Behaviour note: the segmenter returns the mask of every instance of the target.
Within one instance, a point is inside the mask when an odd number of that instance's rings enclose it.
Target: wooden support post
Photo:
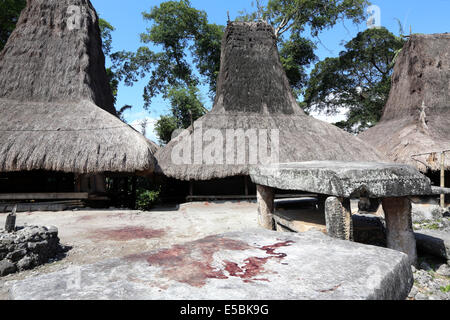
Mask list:
[[[75,174],[75,181],[74,188],[74,192],[81,192],[81,175],[77,174]]]
[[[440,186],[443,188],[445,188],[445,153],[443,152],[441,153],[441,157],[440,182]],[[441,208],[445,209],[445,194],[441,194],[440,197],[440,204]]]
[[[138,177],[134,176],[130,179],[132,179],[131,194],[131,199],[130,208],[134,209],[136,208],[137,192],[137,178]]]
[[[350,204],[350,199],[346,199],[334,197],[328,197],[325,203],[325,216],[326,220],[327,234],[332,237],[344,240],[353,240],[353,224],[351,211]]]
[[[194,195],[194,182],[190,180],[189,183],[189,195],[192,196]]]
[[[412,265],[417,265],[417,257],[416,242],[412,226],[411,207],[411,201],[406,197],[399,198],[385,198],[382,202],[385,215],[386,224],[387,242],[387,247],[407,254]]]
[[[257,190],[258,212],[258,224],[264,228],[270,230],[275,230],[275,225],[273,217],[274,209],[274,193],[272,188],[260,185],[257,185]]]
[[[244,185],[245,191],[244,189],[245,195],[246,196],[250,195],[249,194],[248,187],[248,176],[244,176]]]

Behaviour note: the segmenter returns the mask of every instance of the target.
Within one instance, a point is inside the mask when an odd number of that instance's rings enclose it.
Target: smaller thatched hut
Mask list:
[[[221,56],[221,64],[215,100],[212,110],[194,123],[194,125],[157,152],[158,165],[156,171],[172,178],[187,181],[203,181],[248,176],[250,166],[273,162],[290,162],[315,160],[368,161],[380,161],[384,159],[376,150],[357,138],[332,125],[307,116],[298,105],[280,61],[274,29],[264,22],[230,22],[227,27],[222,41]],[[220,180],[217,185],[225,186],[224,180]],[[209,184],[202,189],[215,189]],[[180,160],[180,150],[184,152],[184,158]]]
[[[105,69],[105,58],[103,53],[97,14],[89,0],[29,0],[19,19],[17,26],[0,55],[0,192],[25,191],[39,191],[57,171],[74,176],[114,173],[152,172],[156,161],[153,154],[158,148],[134,129],[120,120],[116,115],[111,91]],[[66,188],[75,187],[73,181],[65,184]],[[56,185],[61,184],[61,178],[50,189],[59,189]]]
[[[441,162],[441,152],[450,149],[450,33],[444,34],[415,34],[410,37],[397,59],[392,78],[392,88],[380,122],[375,126],[363,133],[359,137],[382,152],[392,161],[413,165],[423,172],[440,170]],[[445,158],[445,167],[447,171],[450,167],[450,152]]]

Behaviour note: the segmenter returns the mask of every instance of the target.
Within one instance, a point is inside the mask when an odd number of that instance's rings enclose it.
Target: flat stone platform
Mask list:
[[[317,193],[319,202],[318,206],[325,214],[327,234],[336,238],[348,240],[353,240],[353,225],[351,215],[351,198],[369,198],[382,204],[386,220],[386,241],[388,247],[408,254],[412,265],[417,265],[417,259],[416,244],[412,228],[411,207],[410,196],[430,195],[434,192],[432,188],[430,179],[411,166],[392,163],[363,162],[321,161],[273,164],[250,168],[250,177],[257,187],[258,211],[258,222],[260,226],[269,230],[274,230],[277,223],[274,216],[274,188],[306,192]]]
[[[363,196],[372,198],[391,197],[399,197],[415,195],[429,195],[433,194],[430,180],[412,167],[407,165],[388,163],[358,162],[323,161],[313,161],[309,162],[276,164],[251,168],[250,173],[252,181],[257,184],[288,190],[299,190],[347,198]]]
[[[405,299],[413,284],[413,276],[407,255],[393,250],[333,239],[317,231],[300,234],[276,232],[258,229],[251,229],[243,231],[209,236],[198,240],[174,245],[166,249],[145,252],[77,267],[73,267],[8,283],[11,299],[172,299],[179,300],[206,299],[229,300],[238,299],[259,300],[270,299],[281,300],[314,299]]]

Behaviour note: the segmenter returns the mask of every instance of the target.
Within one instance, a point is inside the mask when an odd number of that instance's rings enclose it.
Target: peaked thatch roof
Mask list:
[[[0,55],[0,172],[30,170],[48,170],[80,173],[149,171],[154,169],[156,146],[132,128],[118,119],[115,112],[112,95],[105,69],[105,60],[101,46],[101,40],[97,14],[89,0],[29,0],[20,17],[17,26]]]
[[[225,139],[228,129],[257,129],[257,135],[265,130],[279,129],[279,153],[278,162],[290,162],[316,160],[369,161],[380,161],[384,159],[375,150],[367,146],[359,139],[334,126],[307,116],[298,105],[290,87],[279,57],[273,28],[264,22],[233,22],[228,25],[222,41],[221,66],[213,110],[195,122],[193,128],[175,138],[166,146],[157,152],[158,165],[156,170],[170,177],[185,180],[206,180],[241,175],[248,175],[250,166],[263,163],[259,157],[257,163],[248,160],[256,150],[251,151],[246,147],[246,162],[239,161],[235,151],[226,150]],[[204,159],[200,160],[199,156],[208,149],[209,141],[202,143],[203,148],[199,148],[197,136],[199,132],[204,132],[210,129],[218,129],[214,133],[221,133],[224,142],[222,146],[223,160],[212,164]],[[189,150],[189,139],[193,139],[191,161],[182,162],[174,161],[173,153],[177,153],[181,149]],[[229,154],[236,162],[231,162],[226,159]],[[270,136],[269,131],[266,136]]]
[[[410,156],[430,152],[437,152],[450,149],[450,33],[445,34],[412,35],[397,59],[392,79],[392,88],[380,122],[374,127],[361,134],[360,138],[374,146],[387,155],[393,161],[413,165],[423,171],[430,170],[438,170],[440,165],[440,154],[414,157],[422,162],[414,161]],[[447,154],[446,169],[450,168],[450,158]]]

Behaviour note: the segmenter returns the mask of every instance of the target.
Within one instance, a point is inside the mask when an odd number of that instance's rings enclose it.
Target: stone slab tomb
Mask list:
[[[413,284],[413,276],[407,255],[397,251],[373,246],[367,246],[347,241],[333,239],[316,230],[300,234],[275,232],[262,229],[211,236],[196,241],[175,245],[169,248],[105,261],[91,265],[75,266],[57,272],[31,277],[24,280],[7,283],[11,299],[110,299],[195,300],[212,299],[225,300],[246,299],[250,300],[347,299],[405,299]]]
[[[416,244],[412,227],[410,196],[431,195],[434,191],[431,186],[430,180],[414,168],[406,165],[387,163],[364,162],[320,161],[276,164],[255,167],[250,170],[251,179],[257,185],[258,199],[258,220],[260,225],[267,229],[274,229],[273,191],[274,188],[317,193],[324,204],[319,203],[319,208],[323,207],[328,235],[339,239],[353,240],[353,221],[350,203],[350,199],[359,198],[366,198],[382,203],[386,221],[386,242],[388,247],[408,254],[413,265],[417,262]]]

